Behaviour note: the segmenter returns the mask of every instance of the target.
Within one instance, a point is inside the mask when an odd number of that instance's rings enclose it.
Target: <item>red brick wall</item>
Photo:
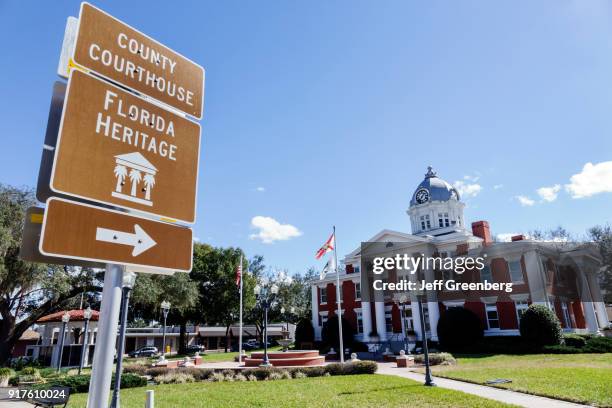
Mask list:
[[[500,329],[505,330],[514,329],[518,329],[519,327],[517,319],[515,306],[513,302],[496,302],[500,324]]]

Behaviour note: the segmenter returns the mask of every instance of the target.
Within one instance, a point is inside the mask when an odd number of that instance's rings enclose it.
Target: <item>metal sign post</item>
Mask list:
[[[107,407],[109,398],[112,372],[115,353],[115,346],[117,338],[118,321],[121,302],[124,267],[116,264],[107,264],[105,273],[100,314],[98,324],[98,332],[95,349],[90,382],[87,408],[98,408]]]

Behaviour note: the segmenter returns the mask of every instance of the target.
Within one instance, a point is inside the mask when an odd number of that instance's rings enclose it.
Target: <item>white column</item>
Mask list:
[[[386,332],[385,315],[385,306],[384,302],[375,302],[375,313],[377,330],[379,337],[380,341],[385,341],[387,338]]]
[[[608,325],[608,321],[607,314],[604,303],[601,301],[597,301],[603,299],[595,271],[587,274],[587,281],[589,285],[589,290],[592,295],[591,297],[593,306],[596,312],[597,322],[598,320],[599,327],[605,327]]]
[[[587,278],[586,271],[580,271],[580,297],[584,312],[587,329],[591,332],[597,332],[599,329],[597,318],[595,313],[594,306],[590,292]]]
[[[539,256],[535,251],[531,251],[524,254],[524,256],[526,271],[529,283],[529,288],[532,301],[536,304],[541,304],[550,307],[546,290],[546,272],[543,267]]]
[[[438,302],[434,302],[428,301],[428,314],[430,326],[430,339],[433,341],[438,341],[437,332],[437,325],[439,317],[439,309]]]
[[[314,330],[316,340],[320,340],[319,314],[318,290],[318,286],[314,285],[311,288],[311,295],[312,323]]]
[[[362,301],[361,304],[362,319],[363,329],[363,341],[369,341],[370,339],[369,335],[372,331],[371,310],[370,306],[370,302]]]
[[[411,302],[410,306],[412,310],[412,314],[413,328],[416,333],[419,340],[423,338],[423,330],[421,326],[420,310],[419,309],[418,305],[418,301],[415,300],[411,301]]]

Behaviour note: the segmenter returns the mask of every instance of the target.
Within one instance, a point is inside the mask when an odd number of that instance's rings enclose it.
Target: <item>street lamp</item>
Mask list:
[[[120,406],[119,396],[122,365],[122,360],[124,352],[125,342],[125,337],[127,322],[128,305],[129,301],[130,293],[134,285],[136,278],[136,273],[127,271],[123,273],[122,288],[122,298],[120,314],[120,335],[117,352],[117,362],[116,366],[113,393],[111,401],[111,408],[116,408]]]
[[[85,357],[88,346],[88,332],[89,322],[93,313],[91,308],[87,307],[83,312],[83,316],[85,320],[83,337],[82,342],[82,347],[80,361],[78,373],[80,375],[85,363]]]
[[[65,340],[65,335],[66,327],[70,319],[70,314],[66,311],[62,316],[61,321],[62,319],[62,326],[60,344],[59,356],[58,365],[57,371],[59,372],[61,369],[63,353],[63,351]]]
[[[406,303],[408,302],[408,298],[406,294],[402,294],[399,298],[399,302],[402,307],[402,318],[404,330],[403,336],[404,338],[404,346],[405,346],[404,350],[409,354],[410,354],[408,341],[407,339],[407,335],[406,334],[408,329],[407,325],[406,316]]]
[[[425,366],[426,370],[425,375],[425,381],[424,386],[437,386],[433,381],[431,374],[429,358],[428,351],[427,339],[425,321],[423,309],[422,301],[419,297],[418,303],[421,327],[424,358]]]
[[[262,363],[259,367],[271,367],[272,365],[269,360],[268,355],[267,338],[267,330],[268,310],[272,303],[279,289],[277,285],[273,284],[269,287],[267,279],[262,281],[262,285],[257,284],[254,289],[254,293],[256,297],[256,299],[260,304],[264,310],[264,355]]]
[[[161,359],[162,361],[165,360],[166,346],[166,331],[167,317],[171,306],[170,302],[166,301],[162,301],[161,303],[161,307],[164,319],[163,328],[162,352]]]

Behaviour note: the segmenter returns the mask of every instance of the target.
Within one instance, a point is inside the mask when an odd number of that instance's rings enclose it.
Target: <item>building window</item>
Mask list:
[[[411,330],[414,328],[413,323],[412,310],[411,306],[408,306],[404,308],[403,315],[404,313],[405,329],[406,331]]]
[[[524,282],[523,275],[521,264],[519,260],[516,261],[514,261],[508,262],[508,264],[510,275],[512,282]]]
[[[357,332],[358,334],[362,334],[363,332],[363,316],[361,311],[357,311],[356,313],[357,317]]]
[[[356,300],[360,300],[361,298],[361,290],[360,283],[355,283],[355,298]]]
[[[422,230],[431,229],[431,225],[430,216],[428,215],[422,215],[424,216],[420,216],[421,226],[421,228]]]
[[[450,224],[449,218],[449,214],[447,213],[438,213],[438,218],[439,226],[440,228],[444,227],[448,227]]]
[[[320,288],[320,295],[322,305],[327,303],[327,288]]]
[[[393,331],[392,316],[392,312],[390,311],[385,311],[385,329],[387,333],[392,333]]]
[[[488,282],[493,282],[491,270],[489,265],[485,265],[481,271],[480,270],[481,282],[490,281]]]
[[[461,226],[461,219],[459,215],[457,218],[457,222],[458,226]]]
[[[515,307],[517,316],[517,320],[519,327],[522,316],[528,308],[528,306],[529,306],[527,301],[517,301],[519,302],[515,302]]]
[[[321,324],[322,327],[328,320],[328,316],[326,315],[320,315],[321,319],[320,318]]]
[[[354,269],[354,273],[360,273],[360,266],[355,266]]]
[[[496,304],[486,304],[486,314],[488,326],[489,329],[499,329],[499,318]]]

